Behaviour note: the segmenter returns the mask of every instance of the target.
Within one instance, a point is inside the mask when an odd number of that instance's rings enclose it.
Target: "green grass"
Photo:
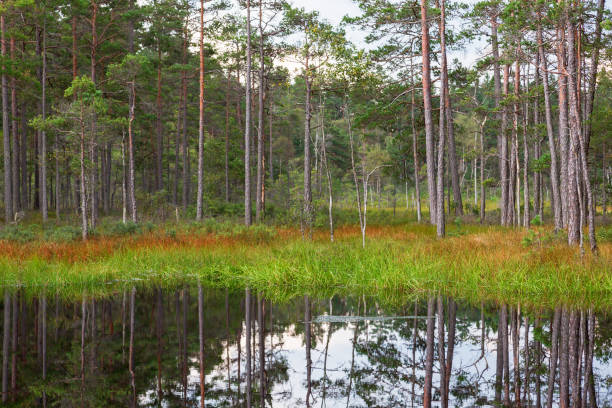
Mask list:
[[[612,304],[612,275],[609,262],[609,248],[604,246],[603,257],[582,261],[568,248],[554,246],[549,248],[521,248],[519,232],[468,225],[454,227],[461,232],[457,237],[441,241],[435,240],[430,226],[416,225],[389,229],[369,239],[366,248],[362,250],[359,237],[348,233],[336,243],[330,243],[320,237],[312,242],[295,237],[284,238],[265,228],[258,232],[219,229],[217,237],[230,236],[237,244],[190,247],[169,245],[120,250],[94,260],[71,262],[33,258],[28,260],[0,259],[0,278],[3,288],[10,290],[23,287],[26,294],[35,295],[43,289],[66,298],[80,297],[84,292],[89,296],[102,296],[133,285],[144,287],[158,286],[170,288],[199,281],[207,287],[251,288],[276,301],[281,301],[305,294],[315,297],[327,297],[333,295],[366,295],[375,297],[383,303],[399,305],[414,298],[435,294],[442,294],[472,302],[504,302],[538,308],[546,308],[561,304],[607,310]]]

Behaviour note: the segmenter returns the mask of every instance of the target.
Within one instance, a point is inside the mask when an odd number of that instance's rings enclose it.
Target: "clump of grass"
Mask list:
[[[336,232],[336,242],[330,244],[327,231],[316,230],[312,241],[303,240],[299,230],[279,229],[263,226],[248,229],[234,225],[211,225],[195,225],[185,229],[161,230],[134,235],[77,242],[43,244],[11,245],[1,242],[0,279],[3,287],[12,288],[22,285],[34,292],[42,286],[68,297],[84,293],[101,295],[129,285],[171,287],[200,280],[205,286],[238,289],[248,286],[263,293],[272,300],[286,300],[306,293],[314,297],[368,294],[387,302],[400,304],[411,298],[439,293],[476,303],[483,301],[504,302],[536,307],[549,307],[562,304],[606,309],[612,302],[612,274],[609,267],[612,259],[612,245],[602,242],[600,258],[580,257],[578,252],[557,241],[542,246],[525,248],[521,243],[528,232],[469,224],[449,227],[460,230],[461,236],[438,240],[432,226],[415,224],[382,227],[374,226],[369,230],[366,248],[361,248],[359,226],[342,226]],[[551,232],[543,227],[544,234]]]

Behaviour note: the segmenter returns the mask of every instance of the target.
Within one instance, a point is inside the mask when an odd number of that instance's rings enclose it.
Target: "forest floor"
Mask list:
[[[442,240],[435,238],[435,227],[414,223],[369,226],[367,230],[366,248],[361,248],[360,226],[340,226],[335,233],[335,242],[330,242],[329,231],[316,228],[311,240],[305,239],[299,229],[263,226],[247,228],[232,224],[206,223],[161,228],[157,227],[107,236],[95,236],[88,241],[35,239],[23,242],[0,240],[0,280],[3,288],[23,288],[34,295],[43,288],[69,298],[86,294],[102,296],[126,285],[158,286],[171,287],[199,281],[205,286],[238,288],[251,287],[278,301],[305,294],[322,297],[338,294],[364,294],[376,296],[382,302],[401,303],[416,296],[439,293],[477,303],[484,301],[519,303],[527,307],[548,307],[563,304],[609,310],[612,304],[612,244],[610,227],[601,229],[598,257],[567,246],[563,236],[554,234],[549,227],[534,227],[529,230],[467,224],[449,224],[447,238]]]

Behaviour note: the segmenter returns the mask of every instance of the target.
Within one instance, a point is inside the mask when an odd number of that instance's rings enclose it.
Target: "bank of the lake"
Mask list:
[[[315,296],[328,296],[334,294],[370,294],[385,302],[403,302],[415,296],[440,293],[476,303],[482,301],[506,302],[535,307],[551,307],[561,303],[607,310],[612,304],[612,243],[601,242],[599,256],[581,255],[578,249],[570,248],[545,228],[529,231],[470,225],[452,227],[449,238],[438,240],[431,226],[411,224],[393,226],[376,226],[369,229],[366,249],[362,248],[358,227],[342,227],[336,231],[335,242],[330,242],[328,232],[316,230],[312,241],[303,238],[299,230],[263,228],[225,230],[187,229],[175,231],[157,230],[128,236],[102,237],[85,242],[56,242],[36,241],[22,244],[0,240],[0,280],[4,288],[24,287],[33,294],[42,289],[69,297],[83,294],[102,295],[124,285],[134,285],[171,287],[198,280],[207,287],[248,287],[264,292],[269,299],[282,300],[306,293]]]

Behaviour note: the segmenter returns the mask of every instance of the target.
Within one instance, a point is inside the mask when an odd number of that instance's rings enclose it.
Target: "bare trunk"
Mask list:
[[[13,201],[11,188],[12,184],[11,165],[11,148],[9,126],[9,105],[7,80],[5,72],[7,67],[3,66],[1,78],[2,108],[3,137],[4,179],[4,195],[5,221],[7,224],[13,221],[14,212],[13,209]],[[1,47],[1,54],[4,62],[7,55],[6,50],[5,29],[5,18],[4,13],[0,15]],[[3,401],[5,401],[5,395],[3,391]]]
[[[501,180],[501,196],[500,200],[501,214],[501,224],[504,226],[508,226],[511,222],[509,199],[510,191],[512,187],[509,178],[509,169],[510,161],[509,159],[507,129],[508,121],[508,108],[504,105],[502,109],[501,132],[501,172],[500,176]],[[510,68],[508,64],[504,64],[503,92],[504,98],[508,98]]]
[[[135,89],[135,83],[134,85],[135,78],[132,78],[132,82],[129,84],[130,94],[130,102],[128,126],[128,181],[129,201],[131,212],[131,218],[133,223],[137,222],[137,212],[135,192],[135,171],[134,156],[133,133],[133,123],[135,119],[135,102],[136,98]]]
[[[225,192],[225,199],[226,203],[230,203],[230,193],[229,170],[229,159],[230,137],[230,106],[231,74],[231,70],[228,70],[227,75],[226,98],[225,105],[225,139],[224,162],[224,170]]]
[[[437,201],[435,169],[434,125],[433,126],[431,93],[429,32],[427,10],[427,0],[421,0],[420,11],[421,9],[421,35],[422,57],[422,80],[426,145],[426,156],[430,220],[430,224],[436,224],[436,209]]]
[[[414,89],[411,92],[411,119],[412,141],[413,158],[414,166],[414,181],[415,185],[417,221],[420,223],[422,218],[421,209],[420,181],[419,178],[419,166],[417,146],[417,136],[415,118],[415,94]],[[411,60],[411,81],[413,87],[414,85],[414,75],[412,59]]]
[[[558,80],[559,131],[560,161],[560,178],[563,226],[567,228],[569,215],[568,200],[569,188],[568,171],[569,149],[567,92],[566,62],[565,41],[565,20],[561,17],[560,22],[561,28],[558,29],[559,43],[557,49],[557,61],[558,69],[561,73]]]
[[[605,0],[599,0],[598,2],[597,13],[595,23],[595,30],[593,42],[593,49],[591,59],[591,67],[588,82],[588,93],[586,96],[586,100],[585,115],[587,119],[586,122],[586,131],[584,135],[584,142],[587,152],[590,147],[591,129],[592,124],[590,120],[593,110],[593,105],[597,83],[597,78],[599,63],[600,48],[602,47],[601,40],[603,15],[605,7]]]
[[[263,15],[263,3],[261,0],[259,3],[259,69],[258,73],[259,79],[258,106],[257,162],[257,168],[256,181],[257,185],[256,200],[256,222],[260,223],[262,219],[264,210],[263,206],[264,200],[264,179],[265,175],[264,160],[264,93],[265,89],[264,82],[264,71],[265,67],[264,54],[264,48]]]
[[[312,92],[311,89],[312,84],[311,83],[309,60],[309,48],[306,52],[305,81],[306,85],[305,106],[305,112],[304,110],[305,120],[304,145],[304,191],[303,195],[304,205],[304,218],[309,237],[312,236],[313,211],[312,204],[311,168],[311,149],[310,145],[311,139],[311,120],[312,116],[311,99]],[[308,48],[308,37],[306,43]]]
[[[204,0],[200,0],[200,28],[199,51],[199,72],[200,76],[199,81],[199,126],[198,149],[198,176],[197,183],[198,185],[196,211],[196,221],[202,221],[203,203],[203,198],[204,156],[204,73]]]
[[[162,62],[160,41],[157,38],[157,61],[158,65],[157,70],[157,84],[156,107],[156,120],[155,126],[156,130],[155,167],[155,187],[156,191],[160,191],[163,187],[163,177],[162,173],[163,163],[163,139],[162,116]]]
[[[551,159],[550,176],[552,191],[552,204],[554,215],[554,224],[556,230],[560,230],[563,226],[562,206],[559,179],[559,173],[557,161],[557,151],[552,119],[552,111],[550,99],[549,79],[546,56],[544,52],[542,36],[542,28],[540,22],[540,12],[538,12],[538,29],[537,36],[539,57],[542,65],[542,73],[545,108],[545,118],[549,149]]]
[[[17,120],[18,116],[17,112],[16,83],[15,76],[13,75],[10,82],[11,92],[11,135],[13,142],[11,154],[11,176],[12,180],[11,184],[12,202],[12,209],[14,213],[18,212],[21,208],[21,202],[19,170],[20,170],[19,161],[20,143],[18,131],[18,125]],[[15,58],[15,41],[14,36],[11,36],[10,41],[10,58],[13,63],[16,63]]]
[[[437,166],[437,190],[436,194],[437,202],[436,207],[437,213],[436,217],[437,233],[437,237],[445,237],[445,231],[444,190],[445,192],[444,178],[445,166],[444,159],[446,140],[446,136],[447,124],[449,129],[453,126],[448,120],[449,116],[446,110],[450,107],[447,71],[445,31],[445,0],[440,1],[441,12],[439,29],[441,42],[441,60],[442,58],[441,75],[440,108],[439,131]],[[460,192],[459,193],[459,202],[461,201]]]
[[[245,225],[249,227],[252,223],[251,190],[251,168],[250,164],[251,158],[251,113],[252,109],[251,90],[252,84],[251,80],[252,60],[251,33],[251,0],[246,0],[247,19],[246,23],[247,37],[247,52],[246,73],[245,79],[246,85],[246,90],[245,107],[246,105],[245,122],[244,149],[245,183],[244,197],[245,209]]]

